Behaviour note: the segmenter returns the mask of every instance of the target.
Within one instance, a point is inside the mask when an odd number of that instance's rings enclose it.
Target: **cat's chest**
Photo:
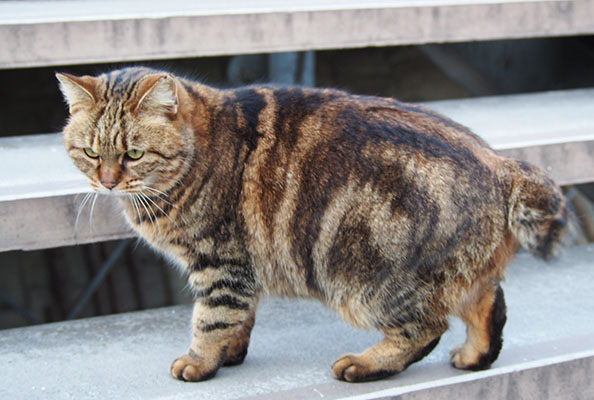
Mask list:
[[[124,215],[127,222],[134,231],[143,239],[155,249],[164,254],[178,263],[185,263],[187,250],[185,247],[176,246],[176,243],[183,242],[183,238],[181,238],[180,229],[176,229],[175,222],[166,218],[159,218],[155,215],[149,215],[150,210],[143,214],[139,212],[137,208],[132,205],[124,203]]]
[[[175,264],[184,269],[193,263],[194,247],[184,235],[174,229],[169,229],[165,231],[159,230],[153,230],[151,226],[140,225],[134,228],[138,233],[140,237],[144,239],[149,245]]]

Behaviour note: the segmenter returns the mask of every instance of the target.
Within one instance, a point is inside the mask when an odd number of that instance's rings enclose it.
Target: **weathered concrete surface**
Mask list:
[[[401,395],[403,399],[448,398],[551,398],[594,398],[594,384],[591,379],[594,361],[594,246],[567,249],[560,259],[550,263],[541,262],[524,253],[519,255],[510,267],[504,288],[508,306],[508,320],[502,354],[491,370],[476,373],[459,371],[449,366],[449,348],[465,339],[463,326],[456,320],[433,353],[398,376],[383,381],[350,385],[331,378],[330,365],[341,353],[361,351],[381,338],[377,333],[355,330],[317,303],[308,301],[265,300],[259,310],[248,357],[242,366],[221,369],[213,380],[200,383],[185,383],[174,380],[168,374],[169,363],[188,348],[190,336],[189,325],[190,307],[184,306],[19,329],[0,331],[0,399],[70,398],[107,399],[193,399],[280,398],[284,399],[391,398]]]
[[[594,0],[532,0],[528,1],[494,0],[377,0],[364,2],[359,0],[315,0],[283,1],[253,0],[249,2],[238,0],[214,1],[168,0],[144,0],[141,7],[137,1],[106,0],[78,1],[0,1],[0,68],[9,68],[138,60],[325,49],[513,38],[590,34],[594,32]]]
[[[497,369],[491,373],[483,373],[472,380],[460,381],[450,384],[445,382],[425,388],[421,387],[414,391],[387,390],[377,394],[377,399],[422,400],[449,399],[479,399],[483,400],[498,399],[547,400],[590,399],[594,398],[594,388],[590,381],[594,373],[594,358],[591,351],[588,356],[579,358],[574,354],[568,355],[567,360],[561,358],[549,359],[542,363],[536,362],[525,365],[526,369],[517,370],[514,366],[508,370]],[[371,397],[365,396],[350,397],[349,400],[366,399]]]

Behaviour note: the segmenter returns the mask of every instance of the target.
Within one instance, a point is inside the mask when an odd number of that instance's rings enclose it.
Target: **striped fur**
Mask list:
[[[499,284],[505,267],[520,243],[542,258],[552,255],[566,227],[567,205],[559,189],[535,167],[501,157],[467,129],[427,109],[386,98],[358,96],[335,90],[254,86],[228,90],[218,90],[162,72],[140,68],[113,71],[95,78],[57,75],[72,114],[64,132],[65,145],[76,166],[87,175],[95,190],[119,194],[129,223],[149,243],[184,268],[194,292],[193,337],[189,352],[172,363],[171,374],[181,380],[196,381],[211,378],[222,365],[236,365],[245,358],[259,298],[266,294],[317,298],[354,326],[382,330],[386,339],[360,355],[345,355],[332,366],[333,374],[339,379],[354,381],[377,379],[397,373],[429,353],[447,328],[447,316],[459,315],[469,327],[467,342],[452,352],[452,363],[458,368],[486,368],[498,357],[506,309]],[[138,161],[125,155],[130,149],[145,151]],[[84,148],[91,148],[99,157],[86,156]]]

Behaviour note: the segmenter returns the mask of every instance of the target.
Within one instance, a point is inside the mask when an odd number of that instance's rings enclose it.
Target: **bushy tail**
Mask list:
[[[563,243],[563,239],[568,229],[568,221],[571,215],[570,207],[565,197],[558,186],[540,169],[522,161],[508,160],[507,165],[513,181],[509,201],[508,227],[520,244],[535,256],[547,259],[552,258]]]

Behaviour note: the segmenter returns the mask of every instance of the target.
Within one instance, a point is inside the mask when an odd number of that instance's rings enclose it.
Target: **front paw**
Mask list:
[[[198,356],[193,356],[186,354],[173,361],[170,368],[170,373],[173,377],[183,381],[197,382],[209,379],[215,376],[219,368],[219,365],[213,366],[209,365]]]

